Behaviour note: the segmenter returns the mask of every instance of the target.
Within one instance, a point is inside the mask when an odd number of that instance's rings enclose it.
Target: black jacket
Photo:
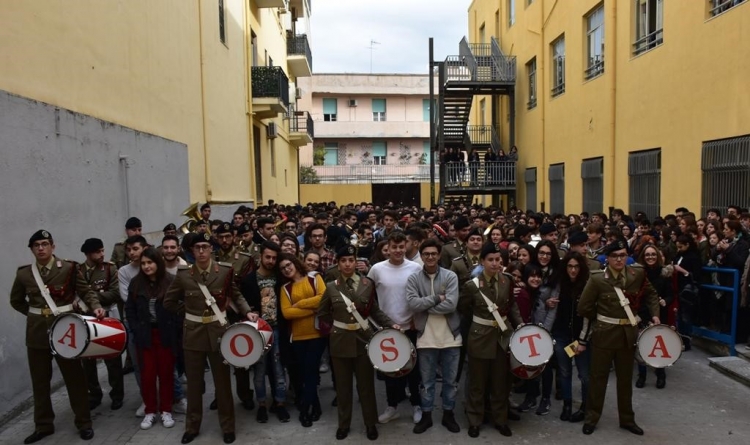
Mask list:
[[[674,295],[672,283],[672,276],[664,277],[662,274],[663,268],[659,267],[651,268],[644,266],[648,280],[661,298],[665,300],[666,306],[659,306],[660,310],[659,316],[662,323],[666,323],[668,314],[668,310],[674,299]],[[643,324],[648,324],[651,316],[647,305],[642,303],[638,313]]]
[[[127,320],[136,346],[140,349],[147,349],[151,347],[151,332],[152,328],[149,309],[150,292],[146,286],[138,285],[139,281],[136,277],[130,284],[125,310]],[[158,299],[155,308],[157,321],[156,326],[159,330],[161,343],[163,347],[176,351],[181,347],[182,333],[182,315],[163,309],[162,300]],[[174,278],[171,274],[167,274],[167,280],[161,292],[165,293]]]

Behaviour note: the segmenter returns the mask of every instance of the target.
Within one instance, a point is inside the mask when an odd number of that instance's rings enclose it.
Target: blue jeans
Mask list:
[[[313,338],[315,339],[293,341],[292,346],[298,365],[301,369],[303,385],[303,391],[301,400],[303,409],[315,405],[319,405],[319,400],[317,390],[319,375],[320,360],[326,343],[324,338]]]
[[[273,328],[273,339],[271,349],[253,366],[254,376],[254,386],[258,403],[264,403],[267,397],[265,378],[266,378],[268,366],[271,366],[273,377],[275,381],[271,382],[275,401],[283,404],[286,400],[286,375],[280,359],[279,336],[279,332],[277,328]]]
[[[457,391],[457,385],[456,381],[460,351],[461,347],[453,347],[444,349],[428,348],[424,348],[418,349],[418,362],[422,380],[421,403],[422,412],[433,412],[435,393],[435,383],[437,367],[440,362],[442,370],[442,407],[444,411],[449,410],[454,411]]]
[[[570,335],[562,333],[552,333],[555,340],[554,350],[558,363],[558,370],[562,387],[562,394],[563,400],[568,401],[572,400],[572,362],[575,360],[578,377],[581,383],[582,398],[582,402],[586,403],[589,385],[590,351],[589,347],[582,353],[575,356],[571,359],[563,349],[573,341]]]

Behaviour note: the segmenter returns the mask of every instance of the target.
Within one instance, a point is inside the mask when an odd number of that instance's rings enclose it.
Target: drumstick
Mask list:
[[[367,318],[368,322],[372,324],[376,331],[380,331],[384,328],[377,323],[375,321],[372,317],[369,317]]]

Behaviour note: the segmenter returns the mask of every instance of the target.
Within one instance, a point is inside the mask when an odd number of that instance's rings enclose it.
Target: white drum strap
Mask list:
[[[477,276],[472,280],[477,288],[480,294],[483,298],[490,312],[496,321],[502,333],[508,329],[502,317],[498,311],[498,306],[489,299],[479,288],[479,280]]]
[[[622,289],[616,286],[614,288],[622,306],[626,313],[629,321],[632,326],[636,326],[637,322],[631,309],[629,304],[630,304],[628,300],[625,296]]]
[[[227,323],[224,313],[220,311],[213,296],[210,293],[207,287],[203,284],[197,281],[196,282],[199,287],[205,298],[205,302],[208,307],[210,307],[216,317],[220,323],[221,326],[225,326]]]
[[[366,320],[361,316],[356,308],[355,304],[345,295],[339,291],[339,292],[345,303],[347,308],[348,312],[353,315],[362,330],[366,331],[369,327]]]
[[[52,312],[55,317],[61,313],[51,296],[49,292],[48,288],[44,283],[36,263],[31,265],[32,273],[39,289],[45,301]]]

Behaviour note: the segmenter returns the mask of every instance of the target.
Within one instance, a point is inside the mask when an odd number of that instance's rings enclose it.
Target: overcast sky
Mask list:
[[[428,69],[428,37],[435,37],[435,60],[443,60],[448,55],[458,54],[458,42],[467,33],[469,0],[311,0],[311,40],[313,55],[313,69],[315,73],[347,72],[370,73],[370,40],[377,41],[372,52],[372,71],[376,73],[426,73]]]

